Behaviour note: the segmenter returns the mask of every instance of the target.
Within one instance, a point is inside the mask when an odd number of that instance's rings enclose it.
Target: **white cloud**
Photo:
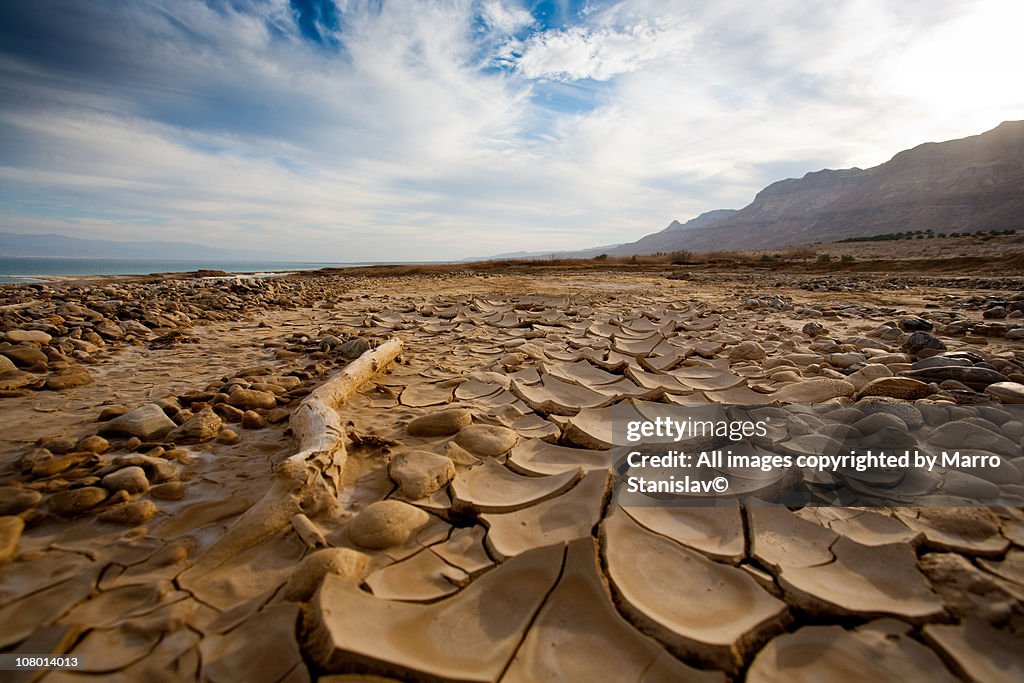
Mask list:
[[[284,256],[339,260],[456,258],[515,250],[554,250],[630,240],[709,209],[744,206],[768,182],[827,166],[873,165],[918,142],[974,134],[1024,112],[1024,94],[1011,83],[1024,54],[1011,33],[1022,17],[1013,0],[852,0],[843,3],[784,0],[755,6],[744,0],[697,2],[637,0],[594,6],[566,29],[539,31],[515,45],[514,69],[481,69],[506,36],[533,25],[514,3],[455,0],[346,3],[342,8],[341,51],[320,48],[299,37],[284,0],[266,0],[247,12],[211,9],[206,3],[182,0],[153,12],[150,5],[80,5],[100,19],[81,27],[89,49],[52,63],[31,52],[0,54],[0,206],[4,229],[126,239],[178,239],[273,250]],[[558,108],[567,93],[581,96],[583,105]],[[82,53],[98,64],[79,69]],[[492,32],[481,39],[479,15]],[[48,23],[69,12],[45,12]]]

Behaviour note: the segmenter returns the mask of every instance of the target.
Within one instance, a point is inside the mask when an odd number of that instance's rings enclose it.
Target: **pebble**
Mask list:
[[[251,410],[247,410],[243,414],[241,422],[241,426],[246,429],[261,429],[267,426],[267,420],[261,415],[255,411]]]
[[[27,510],[37,507],[42,499],[42,495],[37,491],[26,488],[10,486],[2,486],[0,489],[0,516],[15,515],[19,514]]]
[[[329,574],[338,575],[357,585],[365,576],[370,566],[370,558],[365,554],[349,548],[325,548],[312,553],[303,559],[295,569],[285,586],[283,595],[286,600],[304,602],[310,599],[319,587],[324,577]]]
[[[158,514],[159,510],[151,500],[139,500],[124,503],[110,507],[99,514],[98,519],[104,522],[109,522],[133,526],[144,524],[152,519]]]
[[[0,516],[0,565],[9,562],[14,556],[16,552],[18,542],[24,528],[24,520],[16,516]]]
[[[1005,382],[998,382],[988,385],[985,389],[986,393],[998,399],[1002,402],[1008,404],[1024,404],[1024,384],[1016,382],[1007,381]]]
[[[110,435],[134,437],[147,441],[162,438],[175,429],[176,425],[164,412],[160,406],[151,402],[104,423],[99,429],[100,435]]]
[[[908,337],[901,347],[903,352],[916,357],[927,351],[944,351],[948,348],[942,341],[933,335],[927,332],[919,331],[912,334]],[[934,355],[934,353],[929,353],[925,355]]]
[[[112,492],[122,490],[130,494],[143,493],[149,489],[149,483],[145,472],[140,466],[128,466],[108,474],[102,478],[102,482],[103,486]]]
[[[929,332],[934,328],[933,323],[920,317],[916,317],[910,318],[901,319],[898,323],[899,328],[905,332],[911,333],[920,331]]]
[[[173,481],[156,485],[151,488],[149,492],[152,497],[163,500],[180,500],[184,498],[187,492],[186,486],[181,482],[177,481]]]
[[[167,440],[174,443],[189,444],[203,443],[215,439],[220,432],[224,421],[211,409],[205,409],[194,414],[167,435]]]
[[[763,347],[755,341],[743,341],[730,348],[729,355],[730,360],[760,360],[766,358],[766,353]]]
[[[243,409],[271,409],[277,406],[277,402],[273,393],[263,391],[248,389],[237,387],[228,396],[228,404],[235,407]]]
[[[103,454],[109,450],[110,444],[108,440],[98,435],[90,435],[80,439],[76,445],[75,450],[97,454]]]
[[[833,398],[852,396],[856,390],[853,384],[847,381],[829,378],[815,378],[793,383],[784,386],[771,395],[772,400],[784,403],[809,404],[823,402]]]
[[[94,379],[90,373],[85,369],[80,367],[69,367],[48,378],[45,384],[46,389],[54,391],[65,390],[88,385],[93,383]]]
[[[518,433],[506,427],[490,425],[472,424],[460,430],[455,439],[456,443],[475,455],[482,456],[499,456],[511,450],[519,440]]]
[[[271,424],[279,424],[287,421],[290,417],[290,411],[286,408],[280,407],[270,410],[266,417],[267,422]]]
[[[901,376],[908,377],[928,382],[940,382],[948,380],[955,380],[977,390],[983,390],[992,383],[1008,382],[1009,378],[997,371],[991,369],[978,367],[941,366],[901,372]]]
[[[108,498],[108,493],[104,488],[89,486],[81,488],[62,491],[54,494],[49,500],[50,508],[57,514],[63,516],[73,516],[89,510]]]
[[[412,450],[401,453],[393,459],[388,468],[388,474],[398,485],[403,496],[412,499],[424,498],[431,495],[447,485],[455,475],[455,466],[449,458],[432,452],[420,450]]]
[[[223,428],[217,438],[218,443],[229,445],[237,444],[242,439],[234,430],[227,428]]]
[[[13,329],[7,331],[4,335],[5,340],[13,344],[28,343],[43,345],[49,344],[52,340],[52,336],[45,332],[38,330],[31,330]]]
[[[883,377],[871,381],[858,391],[856,398],[876,396],[896,398],[906,400],[917,400],[931,395],[935,392],[930,384],[917,380],[905,377]]]
[[[370,350],[370,343],[365,339],[360,337],[356,337],[346,341],[339,347],[339,351],[342,356],[347,359],[355,359],[365,352]]]
[[[445,436],[455,434],[472,423],[472,413],[465,409],[447,409],[413,419],[407,426],[407,431],[410,436],[422,437]]]
[[[410,504],[395,500],[384,500],[373,503],[357,514],[348,524],[348,534],[351,541],[361,547],[371,549],[382,549],[405,544],[410,538],[413,532],[427,523],[430,518],[428,513]]]

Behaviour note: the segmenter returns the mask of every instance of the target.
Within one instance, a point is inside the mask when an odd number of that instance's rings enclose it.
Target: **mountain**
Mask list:
[[[822,170],[771,184],[758,193],[751,204],[738,211],[710,211],[682,225],[675,221],[663,230],[607,252],[617,256],[686,250],[701,252],[720,250],[749,250],[905,231],[930,229],[940,233],[998,229],[1024,229],[1024,121],[1006,122],[983,134],[939,143],[926,143],[897,154],[888,162],[866,169]]]
[[[172,260],[209,260],[230,261],[253,260],[283,260],[266,252],[221,249],[193,243],[152,241],[125,242],[77,238],[54,234],[35,235],[10,233],[0,233],[0,257],[57,257],[122,258]]]

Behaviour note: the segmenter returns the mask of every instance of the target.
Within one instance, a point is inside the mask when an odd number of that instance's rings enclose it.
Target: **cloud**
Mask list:
[[[324,260],[457,258],[516,250],[547,251],[630,240],[710,209],[741,206],[781,173],[797,175],[820,168],[875,164],[914,144],[976,133],[1020,115],[1024,94],[1008,85],[1023,54],[1011,31],[1022,17],[1011,0],[852,0],[843,3],[780,0],[769,7],[738,0],[707,2],[632,0],[557,7],[558,23],[542,19],[539,5],[491,0],[374,1],[182,0],[174,2],[41,0],[0,6],[0,229],[122,239],[177,239],[272,250],[284,257]],[[937,78],[928,65],[940,63],[951,78]]]

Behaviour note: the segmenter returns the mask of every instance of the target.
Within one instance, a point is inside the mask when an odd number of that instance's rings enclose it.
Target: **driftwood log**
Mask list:
[[[290,417],[289,425],[299,444],[299,451],[275,467],[275,480],[265,495],[239,518],[231,528],[207,550],[190,572],[201,573],[212,570],[243,550],[263,541],[290,524],[294,516],[302,513],[336,508],[347,456],[344,427],[336,410],[361,386],[390,365],[401,353],[403,346],[401,339],[393,338],[376,348],[366,352],[308,395]]]

